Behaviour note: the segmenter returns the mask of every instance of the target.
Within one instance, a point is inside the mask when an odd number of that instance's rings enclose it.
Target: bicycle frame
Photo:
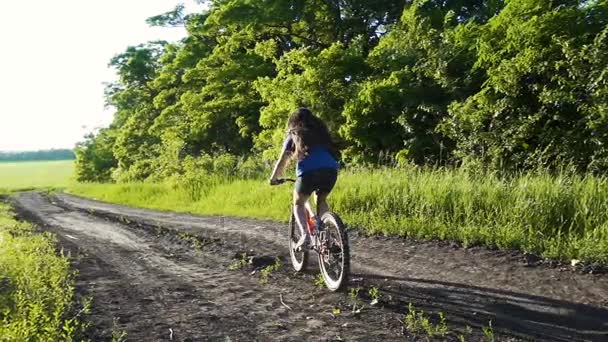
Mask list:
[[[309,233],[313,234],[315,231],[315,224],[313,220],[312,220],[316,215],[316,214],[312,208],[312,205],[310,204],[310,200],[307,200],[305,204],[306,213],[307,219],[307,224],[309,232]]]
[[[323,223],[317,228],[317,221],[311,219],[319,217],[312,208],[311,201],[307,200],[304,204],[306,216],[306,220],[307,228],[313,238],[311,248],[315,250],[318,255],[319,267],[325,283],[328,288],[332,291],[336,291],[342,288],[348,282],[348,278],[350,271],[350,252],[347,232],[343,223],[337,214],[329,212],[323,214]],[[298,227],[294,213],[294,207],[292,204],[290,219],[290,234],[289,243],[291,262],[296,272],[302,271],[306,266],[308,258],[308,249],[296,249],[293,245],[299,240],[294,240],[295,231],[304,227]],[[270,185],[278,185],[287,182],[296,182],[292,179],[273,179]],[[339,248],[338,255],[332,250],[336,245]],[[331,231],[338,234],[331,238]],[[336,260],[337,264],[333,265]]]
[[[311,218],[317,217],[317,213],[314,211],[310,202],[310,197],[305,203],[307,227],[308,227],[309,233],[313,234],[315,231],[315,225]],[[286,178],[281,178],[283,179],[279,179],[275,180],[277,181],[276,185],[281,184],[287,182],[295,182],[295,180],[294,179]],[[312,198],[312,193],[311,196]],[[293,206],[292,209],[293,211]]]

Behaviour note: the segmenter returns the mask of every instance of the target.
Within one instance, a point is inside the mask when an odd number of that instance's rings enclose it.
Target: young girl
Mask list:
[[[319,218],[329,210],[327,198],[336,183],[338,166],[336,149],[325,123],[315,116],[307,108],[300,108],[292,113],[288,123],[288,129],[280,157],[275,166],[270,181],[271,185],[277,184],[277,180],[281,175],[287,163],[292,155],[297,160],[296,171],[296,179],[293,198],[294,214],[302,235],[295,248],[306,247],[310,241],[309,233],[307,228],[306,203],[313,191],[317,195],[317,217]]]

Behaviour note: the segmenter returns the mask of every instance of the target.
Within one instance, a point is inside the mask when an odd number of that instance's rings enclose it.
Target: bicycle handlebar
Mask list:
[[[271,182],[271,185],[279,185],[288,182],[295,182],[295,180],[294,179],[286,178],[278,178],[280,179],[276,179],[275,182]]]

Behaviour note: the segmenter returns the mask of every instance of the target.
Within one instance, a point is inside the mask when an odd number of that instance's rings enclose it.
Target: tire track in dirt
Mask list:
[[[112,317],[120,317],[118,325],[129,333],[129,340],[168,340],[172,330],[174,340],[320,340],[320,331],[326,339],[367,340],[403,339],[401,319],[410,301],[420,309],[445,312],[451,326],[461,329],[465,326],[482,327],[492,320],[495,332],[503,336],[498,340],[525,339],[552,341],[608,341],[608,276],[581,274],[543,266],[526,268],[519,253],[455,248],[436,243],[416,243],[402,239],[365,237],[351,233],[354,285],[366,288],[374,286],[380,289],[381,305],[367,308],[358,315],[348,314],[346,294],[332,294],[312,286],[314,271],[296,277],[290,272],[286,252],[286,226],[274,222],[222,217],[205,217],[133,208],[99,202],[64,194],[49,199],[38,193],[21,193],[13,200],[21,210],[59,235],[63,245],[77,252],[80,284],[94,299],[93,323],[100,328],[93,333],[98,337],[109,336]],[[242,271],[227,271],[233,255],[243,251],[250,251],[257,255],[280,256],[284,261],[283,271],[273,274],[269,284],[260,284],[257,277]],[[181,233],[210,242],[197,250],[177,238]],[[331,317],[332,308],[341,308],[344,314]],[[291,311],[281,304],[279,294],[283,296]]]
[[[319,290],[311,292],[304,289],[313,285],[310,281],[278,274],[266,284],[261,284],[258,277],[244,272],[228,270],[233,250],[196,250],[169,236],[161,238],[122,224],[77,211],[61,208],[38,193],[22,193],[15,200],[20,212],[59,236],[62,246],[72,253],[79,271],[78,286],[93,298],[92,329],[90,338],[95,341],[111,340],[113,319],[118,319],[118,328],[127,332],[129,341],[207,341],[330,340],[337,339],[360,340],[372,339],[399,340],[398,323],[395,329],[383,329],[370,333],[366,322],[349,320],[346,316],[332,319],[327,314],[343,296],[339,294],[329,294]],[[280,295],[291,309],[286,308],[281,302]]]

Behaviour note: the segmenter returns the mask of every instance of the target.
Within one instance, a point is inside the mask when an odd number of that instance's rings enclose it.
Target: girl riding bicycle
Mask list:
[[[270,181],[271,186],[276,184],[290,158],[294,157],[297,161],[296,170],[296,179],[293,198],[294,215],[301,232],[301,238],[296,244],[295,248],[306,247],[310,242],[310,235],[307,228],[306,204],[311,194],[315,191],[317,199],[317,214],[315,218],[321,217],[330,210],[326,199],[336,183],[338,166],[336,148],[332,140],[327,127],[323,121],[313,115],[311,111],[305,108],[299,108],[290,115],[287,133],[280,156],[274,168]]]

